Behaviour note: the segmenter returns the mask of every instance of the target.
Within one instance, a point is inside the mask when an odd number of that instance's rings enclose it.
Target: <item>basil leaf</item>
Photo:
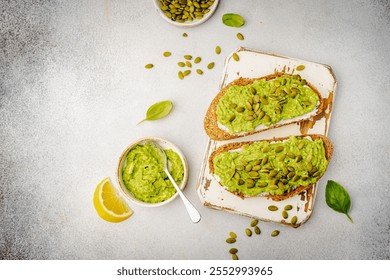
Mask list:
[[[351,200],[349,195],[347,191],[338,183],[334,181],[330,180],[327,183],[325,192],[326,200],[327,205],[334,210],[338,212],[343,213],[348,217],[351,222],[353,222],[352,218],[348,215],[350,208],[351,204]]]
[[[222,22],[226,25],[232,27],[239,27],[245,24],[245,21],[242,16],[238,14],[228,13],[229,14],[224,14],[222,17]]]
[[[166,101],[164,101],[158,102],[149,107],[146,114],[146,118],[137,124],[137,125],[141,123],[146,120],[157,120],[162,118],[168,115],[170,112],[173,106],[172,102],[168,100]]]

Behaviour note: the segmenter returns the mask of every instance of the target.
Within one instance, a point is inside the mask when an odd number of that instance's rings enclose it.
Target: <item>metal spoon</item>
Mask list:
[[[189,215],[193,223],[196,223],[200,221],[201,217],[200,213],[197,210],[186,197],[174,180],[169,172],[168,167],[167,157],[166,154],[159,144],[155,142],[152,142],[155,146],[160,152],[163,157],[164,170],[168,177],[171,182],[180,196]]]

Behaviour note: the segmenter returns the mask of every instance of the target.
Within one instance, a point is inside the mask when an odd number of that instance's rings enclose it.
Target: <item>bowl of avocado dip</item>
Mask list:
[[[124,150],[119,159],[117,169],[117,178],[121,189],[124,193],[126,197],[138,205],[148,207],[156,207],[164,205],[176,198],[178,194],[164,171],[163,159],[152,142],[155,142],[163,148],[167,156],[168,162],[168,169],[171,175],[179,187],[183,190],[188,180],[188,165],[184,155],[177,146],[166,140],[154,137],[147,137],[139,140],[131,144]]]

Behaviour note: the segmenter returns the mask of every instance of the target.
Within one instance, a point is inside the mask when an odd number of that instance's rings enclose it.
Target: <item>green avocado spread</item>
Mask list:
[[[135,147],[126,155],[127,163],[123,169],[122,176],[124,184],[133,195],[140,200],[149,203],[158,203],[167,200],[177,192],[164,171],[163,157],[153,145],[154,144],[146,143]],[[164,151],[167,155],[169,171],[176,183],[179,185],[183,179],[184,173],[184,168],[181,159],[177,153],[170,149]]]
[[[315,183],[322,176],[326,169],[328,162],[325,155],[325,148],[321,139],[314,140],[292,136],[288,140],[271,143],[267,141],[262,141],[243,146],[239,149],[231,151],[218,153],[213,160],[215,174],[219,177],[222,185],[232,192],[238,191],[247,196],[255,196],[262,193],[268,193],[274,195],[281,195],[292,190],[296,187],[301,186],[306,186]]]
[[[227,128],[232,133],[236,133],[253,131],[259,125],[269,126],[281,121],[290,119],[307,114],[315,109],[319,100],[319,96],[311,88],[307,86],[306,80],[302,79],[299,75],[291,75],[285,74],[281,76],[270,80],[262,79],[254,81],[253,83],[245,86],[235,85],[228,88],[226,92],[221,98],[217,105],[217,116],[218,122]]]

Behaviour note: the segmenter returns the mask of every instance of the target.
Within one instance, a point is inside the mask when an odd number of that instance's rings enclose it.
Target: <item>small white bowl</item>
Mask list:
[[[146,137],[138,140],[129,145],[122,153],[119,159],[117,167],[117,178],[120,188],[126,197],[138,205],[146,207],[156,207],[165,205],[173,201],[178,195],[178,191],[170,198],[162,202],[156,203],[149,203],[142,201],[138,199],[128,190],[123,181],[122,174],[123,168],[127,164],[126,160],[127,155],[135,146],[144,144],[144,143],[152,141],[156,142],[159,145],[165,150],[167,149],[171,149],[178,154],[182,161],[184,169],[184,174],[183,179],[179,186],[182,191],[185,187],[188,179],[188,170],[189,170],[187,161],[184,155],[177,146],[170,142],[166,140],[160,138],[152,137]]]
[[[191,27],[196,26],[203,23],[209,19],[213,14],[218,6],[219,0],[215,0],[212,6],[208,8],[211,10],[200,19],[195,19],[191,21],[179,22],[174,21],[169,18],[165,15],[165,12],[161,10],[159,2],[159,0],[153,0],[155,7],[157,11],[162,17],[165,20],[171,24],[176,26],[183,27]]]

